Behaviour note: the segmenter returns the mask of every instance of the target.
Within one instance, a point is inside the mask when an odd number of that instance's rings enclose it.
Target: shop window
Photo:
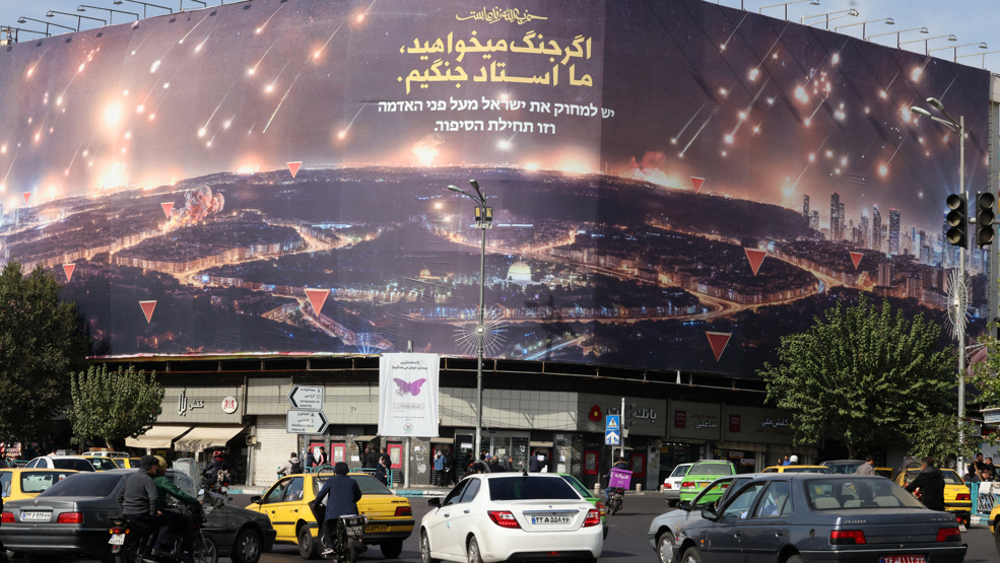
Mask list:
[[[629,465],[633,475],[633,477],[645,477],[645,454],[632,453]]]
[[[332,463],[334,464],[338,462],[346,462],[346,444],[342,443],[331,443],[330,447]]]
[[[597,475],[599,472],[599,455],[598,451],[585,450],[584,452],[583,475]]]

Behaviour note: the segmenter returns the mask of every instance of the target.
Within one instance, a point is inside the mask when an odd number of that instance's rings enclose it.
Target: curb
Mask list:
[[[442,491],[432,490],[397,490],[395,492],[396,496],[413,497],[444,497],[447,491],[443,490]]]

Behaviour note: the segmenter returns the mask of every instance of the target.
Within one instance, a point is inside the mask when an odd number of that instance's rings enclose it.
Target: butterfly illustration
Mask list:
[[[422,386],[426,381],[426,379],[422,378],[412,382],[408,382],[398,378],[394,378],[394,381],[397,385],[397,393],[401,395],[406,395],[408,394],[415,397],[419,395]]]

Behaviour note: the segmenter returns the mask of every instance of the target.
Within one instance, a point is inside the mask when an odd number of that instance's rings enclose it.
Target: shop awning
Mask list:
[[[355,443],[356,442],[370,442],[375,440],[380,436],[374,435],[370,435],[372,436],[359,436],[354,438]]]
[[[549,441],[531,441],[529,446],[533,448],[553,448],[553,442]]]
[[[136,438],[126,438],[126,446],[134,448],[165,449],[170,449],[172,444],[173,440],[190,431],[192,427],[186,426],[153,426],[143,435]]]
[[[195,452],[199,452],[205,449],[216,447],[224,447],[229,440],[244,430],[245,426],[228,426],[224,427],[197,427],[193,429],[181,439],[177,440],[174,446],[174,450],[178,451]]]
[[[454,438],[435,437],[430,439],[430,444],[453,444],[455,440]]]

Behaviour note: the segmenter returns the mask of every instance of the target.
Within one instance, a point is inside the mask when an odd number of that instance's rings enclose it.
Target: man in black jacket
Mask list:
[[[940,470],[934,466],[934,462],[933,458],[928,456],[923,459],[920,473],[917,476],[910,484],[905,487],[907,491],[912,493],[919,489],[921,492],[921,500],[926,507],[932,510],[945,511],[944,496],[944,490],[945,484],[943,476]]]
[[[158,492],[153,476],[158,473],[159,463],[155,456],[145,455],[140,460],[140,471],[136,472],[128,477],[124,486],[117,496],[118,503],[124,518],[142,522],[160,529],[152,553],[154,557],[164,557],[169,555],[164,548],[170,536],[170,531],[169,527],[162,517],[162,512],[157,509]]]
[[[333,535],[336,530],[337,520],[340,516],[357,515],[359,511],[356,503],[361,499],[362,494],[356,481],[347,475],[349,470],[347,464],[343,462],[337,462],[334,469],[335,476],[328,478],[314,500],[317,508],[326,500],[325,518],[322,524],[322,530],[327,548],[322,552],[324,556],[333,553]]]

